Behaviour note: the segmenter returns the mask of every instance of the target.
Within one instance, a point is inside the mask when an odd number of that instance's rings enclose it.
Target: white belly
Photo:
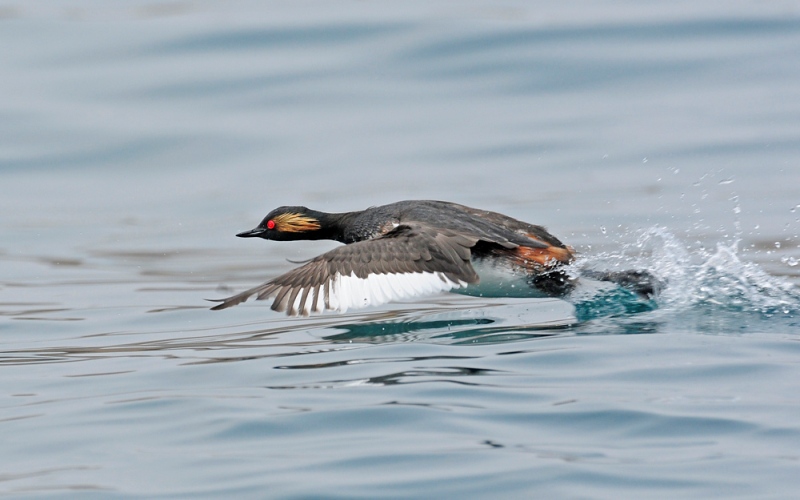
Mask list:
[[[472,264],[480,278],[480,282],[476,284],[470,284],[466,287],[451,290],[452,292],[467,295],[481,297],[518,297],[522,298],[537,297],[549,297],[545,294],[528,284],[528,277],[519,271],[515,271],[512,267],[491,259],[473,259]]]

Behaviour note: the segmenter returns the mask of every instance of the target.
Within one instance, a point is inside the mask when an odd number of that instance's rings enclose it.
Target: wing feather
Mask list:
[[[211,309],[218,310],[236,305],[255,295],[258,300],[273,298],[272,308],[292,315],[320,312],[324,309],[337,311],[385,303],[395,299],[447,290],[478,282],[478,276],[470,263],[471,249],[478,241],[476,237],[420,223],[403,223],[381,237],[354,243],[331,250],[268,282],[223,300]]]

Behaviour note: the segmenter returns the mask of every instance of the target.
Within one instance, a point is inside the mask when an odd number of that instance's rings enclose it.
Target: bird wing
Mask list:
[[[386,303],[398,299],[444,291],[478,282],[478,276],[470,263],[471,249],[480,238],[450,230],[432,227],[426,224],[410,222],[399,225],[382,236],[336,248],[313,259],[307,263],[266,283],[223,300],[213,310],[223,309],[240,303],[255,295],[257,300],[274,298],[272,309],[293,315],[332,310],[343,312],[350,308],[358,308]]]

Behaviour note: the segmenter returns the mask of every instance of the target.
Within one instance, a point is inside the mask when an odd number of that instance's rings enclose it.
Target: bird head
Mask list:
[[[256,228],[237,234],[238,237],[259,237],[264,239],[284,241],[289,240],[318,239],[321,227],[320,214],[305,207],[280,207],[270,212]]]

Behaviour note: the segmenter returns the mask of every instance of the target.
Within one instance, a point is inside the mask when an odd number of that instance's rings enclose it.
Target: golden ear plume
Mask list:
[[[300,232],[317,230],[321,227],[318,220],[298,213],[284,213],[273,218],[277,230],[284,232]]]

